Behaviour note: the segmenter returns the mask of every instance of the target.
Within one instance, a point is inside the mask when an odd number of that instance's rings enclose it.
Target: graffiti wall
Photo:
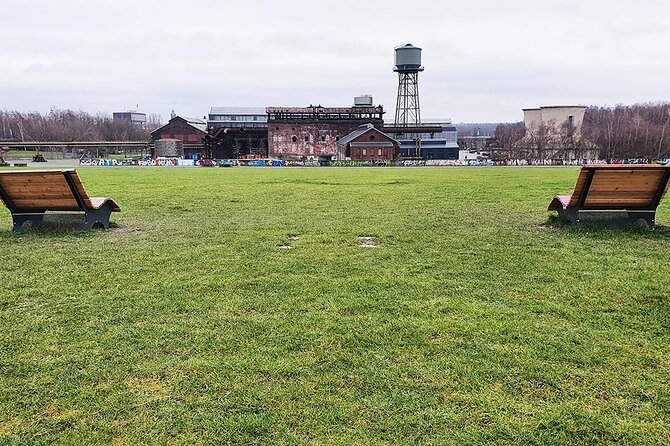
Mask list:
[[[203,167],[226,166],[287,167],[316,167],[323,165],[334,167],[402,167],[447,166],[577,166],[585,164],[648,164],[652,163],[667,164],[670,160],[664,159],[660,160],[638,159],[622,159],[600,160],[596,159],[568,160],[520,159],[501,160],[497,161],[484,159],[480,160],[398,160],[394,161],[384,160],[357,161],[349,160],[336,160],[322,164],[314,159],[305,161],[269,159],[261,160],[222,160],[218,162],[211,160],[201,160],[195,161],[190,159],[170,158],[161,158],[153,159],[149,158],[140,160],[120,159],[83,159],[79,161],[80,166],[180,166]]]
[[[176,158],[160,158],[158,159],[142,159],[138,160],[122,159],[80,159],[79,164],[81,166],[194,166],[194,160],[184,160]]]

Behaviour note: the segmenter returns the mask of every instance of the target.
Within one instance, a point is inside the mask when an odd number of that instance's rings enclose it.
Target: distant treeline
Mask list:
[[[23,113],[15,111],[0,111],[0,140],[29,141],[118,141],[149,140],[150,131],[160,126],[160,116],[155,114],[148,115],[147,129],[135,127],[130,122],[122,121],[114,121],[110,115],[103,113],[92,114],[82,111],[64,110],[53,108],[50,112],[43,114],[36,112]]]
[[[642,158],[658,159],[670,157],[670,102],[661,102],[630,105],[619,105],[612,107],[600,107],[592,106],[587,108],[579,141],[564,139],[566,145],[594,145],[598,148],[600,158],[609,159]],[[525,127],[523,122],[498,125],[495,131],[495,146],[511,150],[525,136]]]

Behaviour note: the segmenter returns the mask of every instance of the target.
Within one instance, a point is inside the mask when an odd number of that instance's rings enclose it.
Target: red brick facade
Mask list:
[[[322,156],[337,158],[339,153],[337,144],[340,139],[355,130],[362,124],[371,123],[379,129],[383,128],[383,107],[351,108],[336,108],[314,107],[282,109],[269,107],[268,138],[268,153],[270,157],[288,159],[316,158]]]

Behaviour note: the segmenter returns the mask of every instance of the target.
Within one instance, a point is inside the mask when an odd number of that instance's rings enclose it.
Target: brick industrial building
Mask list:
[[[393,160],[398,157],[400,150],[400,143],[377,129],[371,124],[363,124],[356,130],[340,139],[337,143],[339,150],[337,159],[366,160]]]
[[[198,119],[175,116],[166,124],[151,132],[151,141],[152,153],[154,153],[155,141],[162,139],[175,139],[183,142],[184,157],[190,158],[196,153],[204,156],[205,149],[203,141],[207,134],[205,122]]]
[[[298,107],[269,107],[265,109],[268,114],[268,156],[286,159],[325,158],[335,158],[339,157],[338,141],[364,124],[370,124],[379,130],[383,130],[383,117],[384,111],[382,106],[372,106],[372,97],[360,97],[355,99],[358,105],[351,107],[324,107],[320,106]]]

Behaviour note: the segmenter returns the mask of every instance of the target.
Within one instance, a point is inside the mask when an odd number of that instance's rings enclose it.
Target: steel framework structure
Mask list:
[[[421,123],[420,112],[418,84],[418,71],[402,71],[398,70],[399,80],[398,92],[396,108],[395,122],[395,126],[399,127],[412,126],[416,127]]]

